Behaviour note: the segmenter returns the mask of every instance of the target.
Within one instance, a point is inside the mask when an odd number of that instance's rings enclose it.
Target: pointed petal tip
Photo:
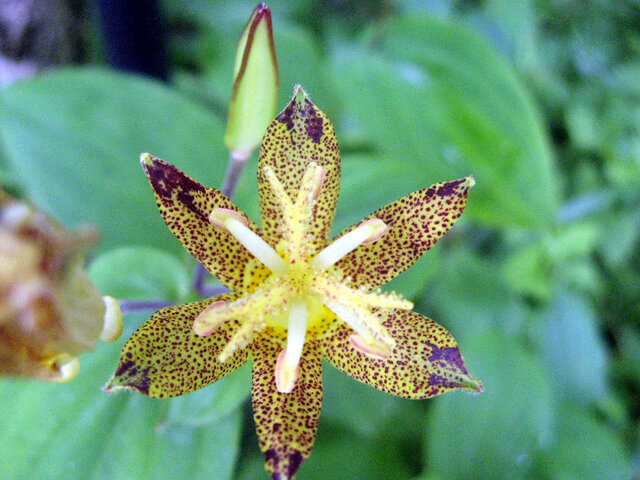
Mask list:
[[[461,387],[468,391],[472,394],[479,394],[483,392],[484,388],[481,381],[472,376],[473,375],[468,374],[468,375],[463,376],[463,382],[461,383]]]
[[[149,385],[142,384],[136,385],[135,380],[125,378],[118,376],[117,371],[102,389],[106,393],[110,395],[117,394],[123,391],[128,391],[135,392],[154,397],[154,395],[149,395]]]
[[[469,188],[469,189],[473,187],[476,183],[475,179],[473,175],[469,175],[471,176],[466,177],[463,186]]]
[[[300,84],[297,84],[294,86],[293,99],[298,103],[304,102],[307,98],[308,100],[308,95],[304,89]]]
[[[124,387],[116,383],[116,378],[114,374],[109,380],[102,388],[102,390],[106,393],[110,395],[114,394],[124,389]]]
[[[297,450],[293,449],[283,454],[277,452],[273,449],[265,452],[266,463],[265,468],[271,475],[274,480],[293,480],[303,461],[308,456]]]
[[[140,162],[144,169],[145,166],[152,165],[154,162],[154,157],[150,154],[146,152],[140,155]]]

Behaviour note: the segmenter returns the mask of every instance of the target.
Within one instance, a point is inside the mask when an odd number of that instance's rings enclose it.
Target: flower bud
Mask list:
[[[260,143],[265,132],[275,115],[277,105],[279,84],[277,63],[272,30],[271,12],[265,4],[261,3],[254,10],[243,32],[238,45],[234,70],[234,85],[230,104],[228,121],[224,139],[226,147],[232,152],[232,157],[245,160]]]
[[[92,232],[76,233],[68,232],[46,215],[27,204],[13,200],[0,191],[0,375],[18,375],[53,381],[68,381],[74,377],[79,368],[78,357],[82,352],[93,349],[99,338],[110,341],[119,337],[122,326],[122,319],[117,302],[109,297],[102,297],[83,269],[82,249],[95,241],[96,234]]]

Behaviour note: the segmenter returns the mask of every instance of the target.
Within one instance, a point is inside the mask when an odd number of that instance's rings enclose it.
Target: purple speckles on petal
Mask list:
[[[457,367],[462,373],[468,373],[465,366],[458,347],[440,349],[437,345],[427,342],[426,343],[431,349],[432,353],[428,360],[432,362],[443,361],[448,365]]]

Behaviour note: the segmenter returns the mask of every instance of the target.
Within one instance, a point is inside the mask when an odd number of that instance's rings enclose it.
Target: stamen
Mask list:
[[[110,342],[117,340],[121,335],[123,327],[123,322],[121,309],[116,299],[110,296],[103,296],[103,301],[105,305],[105,311],[103,329],[100,336],[101,341]]]
[[[53,378],[53,381],[60,383],[64,383],[73,380],[78,374],[80,367],[80,363],[78,358],[64,354],[53,360],[53,367],[58,370],[60,376]]]
[[[280,353],[276,362],[275,372],[276,382],[276,386],[279,392],[284,393],[290,393],[294,388],[299,376],[299,366],[297,366],[292,370],[286,369],[284,365],[287,349],[285,348]]]
[[[346,305],[340,302],[323,297],[323,303],[343,321],[349,325],[354,331],[362,337],[363,342],[371,346],[375,345],[382,349],[386,346],[390,353],[395,346],[395,341],[389,334],[384,326],[380,323],[379,319],[372,314],[365,308],[358,306],[350,305]]]
[[[286,219],[287,215],[286,214],[293,208],[293,204],[290,198],[271,167],[265,165],[263,171],[275,196],[279,203],[284,218]]]
[[[299,369],[298,365],[301,357],[305,338],[308,315],[308,311],[306,301],[303,297],[297,297],[290,302],[289,319],[287,342],[287,347],[280,353],[276,366],[275,379],[278,390],[282,393],[290,393],[295,386],[299,373]]]
[[[315,200],[319,197],[324,179],[324,169],[314,162],[310,162],[301,181],[300,187],[293,203],[271,167],[264,167],[264,173],[279,204],[282,213],[281,218],[284,229],[283,234],[287,241],[286,252],[289,261],[293,264],[307,259],[309,243],[308,238],[309,226],[313,218],[312,214]]]
[[[192,327],[193,330],[197,335],[202,336],[210,335],[228,320],[225,316],[220,315],[220,307],[228,304],[228,302],[222,301],[216,301],[211,304],[202,311],[196,318]]]
[[[364,222],[354,229],[336,240],[320,252],[312,261],[312,265],[319,271],[325,270],[336,263],[360,245],[365,244],[372,243],[376,241],[388,232],[388,228],[382,220],[378,219],[371,219]]]
[[[257,311],[265,318],[281,310],[286,303],[290,288],[277,277],[271,277],[262,287],[247,295],[234,301],[217,301],[211,304],[200,313],[194,322],[193,329],[197,335],[204,336],[212,333],[223,324],[232,319],[251,321],[256,317]]]
[[[287,263],[278,255],[274,249],[248,227],[248,222],[243,216],[233,210],[221,208],[216,208],[210,213],[209,220],[212,225],[217,228],[227,232],[237,239],[243,246],[274,273],[285,273],[287,269]]]
[[[374,358],[385,360],[391,355],[392,351],[387,345],[380,343],[373,344],[367,343],[361,335],[357,334],[353,334],[349,337],[349,341],[352,346],[364,354]]]
[[[313,206],[313,202],[319,197],[325,176],[323,167],[319,166],[314,162],[310,162],[304,174],[295,204],[298,209],[305,210],[309,209]],[[311,212],[308,212],[310,217]]]

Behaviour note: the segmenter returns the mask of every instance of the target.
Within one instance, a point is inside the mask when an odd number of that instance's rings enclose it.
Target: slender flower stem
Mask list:
[[[209,273],[206,269],[202,264],[198,263],[196,269],[193,285],[193,289],[201,296],[205,296],[203,293],[205,289],[205,281]]]
[[[223,185],[220,191],[225,194],[228,198],[232,198],[236,190],[239,179],[243,172],[249,156],[249,152],[231,151],[225,179]],[[210,297],[228,291],[226,288],[221,292],[219,287],[208,288],[205,284],[205,281],[209,273],[202,264],[198,263],[194,279],[193,286],[194,290],[202,297]]]
[[[231,151],[226,175],[221,190],[228,198],[232,198],[236,190],[239,179],[245,168],[250,152],[236,151]]]
[[[157,310],[169,306],[173,305],[173,303],[165,300],[119,300],[119,304],[123,315],[131,313],[146,311]]]

